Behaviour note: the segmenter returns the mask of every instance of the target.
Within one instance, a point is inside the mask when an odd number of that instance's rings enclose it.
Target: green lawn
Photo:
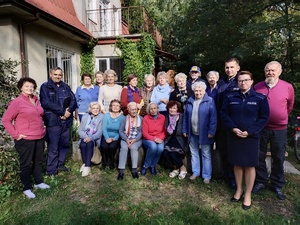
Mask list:
[[[51,190],[34,190],[37,197],[31,200],[25,198],[20,191],[0,205],[0,224],[124,224],[241,224],[300,224],[300,175],[286,174],[286,184],[283,190],[287,197],[285,201],[277,200],[275,194],[267,189],[258,194],[253,196],[252,208],[245,212],[241,207],[241,203],[234,204],[229,201],[234,192],[224,183],[218,180],[214,180],[207,186],[199,179],[193,182],[188,179],[182,180],[168,178],[168,170],[159,167],[157,176],[147,175],[137,180],[133,180],[129,169],[126,169],[124,181],[117,181],[117,171],[99,171],[98,166],[92,167],[92,174],[88,177],[81,177],[79,171],[81,162],[74,162],[70,159],[66,164],[72,168],[72,172],[61,174],[54,179],[45,177],[45,182],[51,185]],[[300,165],[295,163],[291,152],[287,159],[300,170]]]

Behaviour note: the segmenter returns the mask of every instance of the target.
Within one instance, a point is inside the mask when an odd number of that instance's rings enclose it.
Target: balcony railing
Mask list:
[[[134,7],[130,7],[112,8],[93,10],[86,10],[87,20],[87,27],[92,34],[96,38],[103,38],[116,37],[122,35],[129,35],[140,34],[144,32],[151,34],[157,45],[160,49],[162,46],[162,38],[160,33],[145,8],[140,6]]]

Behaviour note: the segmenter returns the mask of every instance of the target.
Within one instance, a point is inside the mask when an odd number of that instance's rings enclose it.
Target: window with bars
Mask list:
[[[69,51],[52,46],[47,44],[46,49],[47,65],[48,77],[49,79],[49,73],[51,69],[55,67],[59,67],[62,68],[63,72],[63,76],[62,80],[72,87],[76,86],[76,78],[71,75],[75,72],[75,54]]]

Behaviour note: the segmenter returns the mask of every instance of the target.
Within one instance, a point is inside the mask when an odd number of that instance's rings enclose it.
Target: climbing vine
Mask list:
[[[91,39],[89,42],[84,45],[83,45],[81,53],[81,59],[80,63],[81,67],[81,74],[86,73],[90,73],[92,76],[94,73],[95,61],[94,48],[96,44],[96,40],[95,39]]]
[[[117,47],[122,51],[120,56],[124,61],[124,70],[122,76],[122,81],[127,84],[127,78],[129,74],[136,74],[138,77],[138,86],[143,86],[144,75],[151,73],[154,66],[155,47],[155,43],[153,39],[150,34],[143,33],[141,38],[138,42],[134,42],[130,40],[120,37],[117,41],[115,45]]]

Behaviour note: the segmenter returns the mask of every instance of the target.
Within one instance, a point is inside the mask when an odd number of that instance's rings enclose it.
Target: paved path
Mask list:
[[[286,161],[284,163],[284,169],[285,173],[289,173],[296,174],[300,175],[299,169],[298,171],[290,162]],[[271,157],[268,156],[266,159],[267,169],[268,167],[268,172],[270,172],[271,166]]]

